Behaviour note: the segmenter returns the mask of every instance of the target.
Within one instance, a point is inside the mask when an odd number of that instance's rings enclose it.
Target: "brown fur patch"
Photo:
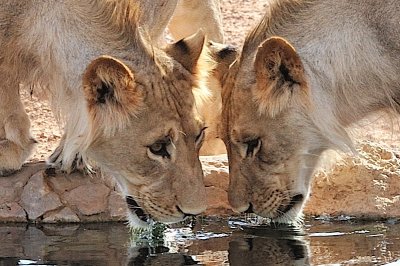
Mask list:
[[[84,93],[87,100],[89,112],[92,120],[95,125],[103,125],[107,132],[116,128],[124,127],[130,116],[135,114],[138,111],[142,101],[142,94],[138,90],[135,83],[133,74],[127,66],[118,60],[108,56],[102,56],[91,62],[87,68],[83,77],[83,83]]]
[[[196,69],[196,65],[201,54],[203,50],[206,37],[205,36],[203,31],[199,30],[198,32],[188,37],[170,45],[166,48],[166,52],[185,67],[189,72],[194,73]]]
[[[256,100],[260,105],[260,112],[264,114],[265,110],[271,117],[275,116],[287,107],[291,100],[295,100],[300,97],[299,101],[305,106],[309,106],[308,93],[308,88],[303,66],[300,58],[293,47],[285,40],[279,37],[271,37],[262,43],[258,50],[254,65],[256,73],[257,85],[253,93]]]

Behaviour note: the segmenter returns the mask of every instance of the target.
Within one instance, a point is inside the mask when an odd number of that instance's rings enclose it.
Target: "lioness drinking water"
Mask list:
[[[261,21],[247,36],[240,56],[230,67],[228,74],[221,77],[223,87],[222,136],[228,150],[230,171],[229,200],[234,210],[241,212],[252,212],[279,222],[289,222],[295,220],[309,195],[311,175],[322,152],[330,148],[353,150],[352,143],[345,128],[374,111],[385,110],[400,112],[400,3],[395,0],[376,1],[372,0],[335,1],[319,0],[274,0],[269,3],[267,12]]]
[[[30,122],[19,97],[20,85],[34,85],[34,90],[41,90],[49,96],[56,115],[64,125],[64,133],[61,143],[49,160],[50,165],[69,172],[77,168],[89,168],[94,164],[117,179],[130,208],[131,221],[137,224],[149,221],[153,218],[162,222],[177,222],[188,216],[201,213],[206,208],[205,191],[202,171],[198,156],[204,137],[205,126],[198,113],[207,92],[203,85],[208,73],[213,70],[213,59],[223,59],[217,54],[225,46],[208,44],[203,31],[161,49],[154,44],[164,30],[177,5],[177,0],[160,1],[102,0],[39,1],[31,0],[3,0],[0,4],[0,175],[6,175],[18,170],[33,150],[35,142],[30,133]]]

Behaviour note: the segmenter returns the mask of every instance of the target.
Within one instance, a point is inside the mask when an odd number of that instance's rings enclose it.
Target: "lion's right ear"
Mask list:
[[[296,101],[303,105],[308,106],[309,102],[308,93],[309,88],[306,80],[304,68],[301,59],[293,47],[285,40],[279,37],[271,37],[263,42],[258,48],[254,65],[256,76],[256,87],[253,92],[255,98],[259,105],[260,112],[263,113],[267,112],[270,116],[274,117],[286,108],[291,103]]]
[[[165,49],[166,53],[168,54],[181,64],[182,66],[192,73],[196,72],[196,69],[203,50],[206,37],[203,31],[201,29],[193,35],[187,37],[172,44],[167,45]]]
[[[118,128],[124,126],[127,120],[133,115],[138,112],[141,104],[143,100],[141,92],[137,88],[135,83],[134,76],[130,69],[122,62],[114,58],[107,56],[101,56],[90,63],[86,69],[83,76],[83,85],[84,93],[91,118],[94,123],[98,125],[106,125],[114,128]]]

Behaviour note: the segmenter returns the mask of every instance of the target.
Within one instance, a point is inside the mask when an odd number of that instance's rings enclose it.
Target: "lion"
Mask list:
[[[171,34],[177,40],[195,33],[197,28],[203,28],[207,35],[208,39],[218,43],[224,43],[224,34],[222,28],[222,20],[220,2],[219,0],[180,0],[172,17],[168,27]],[[200,151],[200,155],[209,155],[226,154],[226,150],[223,142],[219,137],[218,133],[219,115],[222,109],[221,88],[219,83],[214,74],[210,75],[207,82],[210,93],[207,105],[204,105],[200,112],[207,126],[207,132],[204,143]],[[227,58],[223,62],[229,62],[229,58],[236,54],[236,49],[232,45],[224,52]],[[191,22],[187,23],[188,14],[190,14]],[[219,49],[218,44],[214,44],[213,49]]]
[[[2,81],[0,91],[0,175],[6,175],[19,169],[32,152],[36,141],[31,135],[29,119],[19,98],[20,85],[34,85],[35,90],[41,90],[50,98],[55,114],[64,126],[64,134],[60,144],[48,160],[49,165],[68,172],[78,169],[91,169],[95,166],[116,179],[128,204],[130,220],[133,226],[145,226],[153,220],[168,223],[180,221],[186,217],[199,214],[206,209],[205,190],[201,165],[198,157],[205,135],[205,126],[198,111],[201,107],[208,93],[204,86],[209,72],[216,71],[214,59],[223,61],[225,45],[209,44],[203,31],[161,48],[154,44],[167,24],[178,1],[172,0],[149,5],[149,1],[113,0],[84,1],[78,0],[64,1],[4,0],[0,5],[0,76]],[[148,11],[160,15],[149,18]]]
[[[139,0],[146,10],[150,10],[143,19],[143,23],[149,25],[152,30],[152,38],[160,47],[165,44],[164,32],[166,23],[168,26],[168,31],[173,39],[178,40],[194,34],[201,28],[206,32],[208,41],[211,41],[212,49],[221,48],[218,44],[224,43],[225,39],[223,30],[220,0],[177,0],[159,1],[159,5],[165,5],[166,3],[171,6],[167,9],[171,12],[164,12],[164,17],[158,18],[160,12],[153,7],[154,1]],[[213,75],[209,75],[206,81],[205,81],[209,90],[209,94],[207,97],[207,104],[200,107],[199,112],[207,127],[205,138],[204,142],[200,151],[200,155],[213,155],[226,153],[225,147],[218,135],[219,114],[222,108],[221,89],[219,82]],[[236,49],[231,45],[229,48],[229,56],[236,53]],[[153,21],[154,17],[158,19]]]
[[[178,40],[191,35],[197,31],[197,29],[202,28],[207,34],[208,39],[220,43],[224,43],[224,33],[222,27],[222,17],[220,4],[220,0],[179,0],[169,23],[168,28],[173,38]],[[190,23],[187,22],[190,16]]]
[[[223,102],[221,135],[227,147],[230,169],[229,200],[234,211],[254,213],[280,223],[292,223],[299,219],[303,206],[310,194],[310,180],[322,153],[328,149],[337,149],[345,151],[355,151],[346,128],[372,112],[384,110],[400,113],[400,6],[397,1],[367,1],[275,0],[270,3],[264,18],[246,37],[240,56],[229,67],[229,72],[220,78],[223,85]]]
[[[166,42],[165,38],[166,32],[166,26],[171,36],[174,40],[179,40],[192,35],[201,29],[206,32],[208,40],[220,43],[224,43],[224,35],[222,23],[222,17],[220,4],[220,0],[163,0],[156,2],[144,0],[133,0],[140,5],[141,10],[145,10],[144,15],[139,18],[141,24],[147,26],[152,41],[159,46],[163,46]]]

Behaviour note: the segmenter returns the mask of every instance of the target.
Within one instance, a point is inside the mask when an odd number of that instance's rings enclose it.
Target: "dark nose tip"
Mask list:
[[[250,213],[248,214],[254,213],[253,208],[252,202],[251,204],[250,202],[249,207],[245,212],[246,213]]]

